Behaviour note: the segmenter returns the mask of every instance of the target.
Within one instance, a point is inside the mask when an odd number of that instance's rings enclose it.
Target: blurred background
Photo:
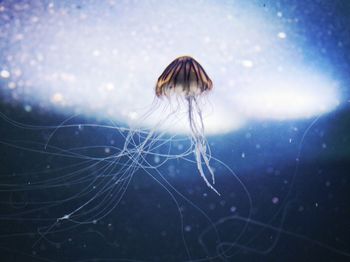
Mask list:
[[[3,261],[346,261],[350,259],[349,216],[349,188],[350,142],[349,131],[350,1],[260,1],[41,1],[0,1],[0,202],[0,253]],[[213,91],[203,99],[204,122],[216,178],[215,188],[221,193],[220,197],[207,187],[199,175],[191,152],[185,155],[189,146],[187,118],[176,116],[169,126],[157,126],[158,122],[168,118],[168,114],[153,105],[155,82],[166,66],[179,55],[190,55],[200,62],[214,83]],[[166,142],[156,141],[146,157],[150,167],[142,168],[130,160],[130,156],[115,157],[124,144],[127,133],[120,129],[128,126],[156,131]],[[142,117],[149,109],[151,113],[146,119]]]

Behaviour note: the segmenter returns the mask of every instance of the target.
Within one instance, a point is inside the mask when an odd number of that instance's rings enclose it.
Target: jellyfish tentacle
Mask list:
[[[197,164],[197,168],[201,177],[202,177],[207,186],[211,189],[217,194],[220,195],[220,194],[208,180],[203,169],[202,162],[202,158],[204,161],[204,163],[208,170],[211,175],[213,181],[213,185],[215,182],[214,173],[210,165],[209,160],[206,153],[207,144],[204,135],[204,127],[201,113],[200,109],[196,105],[197,110],[194,110],[193,101],[196,99],[192,96],[187,96],[188,106],[188,111],[189,121],[191,132],[192,138],[194,142],[194,146],[195,148],[194,152]],[[198,123],[199,120],[199,125]]]
[[[215,184],[215,176],[213,170],[210,165],[209,160],[207,153],[207,141],[204,135],[204,126],[201,108],[199,107],[197,99],[194,96],[194,100],[199,118],[200,126],[201,126],[200,133],[201,143],[203,148],[202,153],[203,160],[205,161],[205,164],[208,169],[212,179],[212,183]]]

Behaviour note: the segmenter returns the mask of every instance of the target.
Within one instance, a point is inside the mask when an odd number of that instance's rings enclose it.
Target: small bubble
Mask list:
[[[190,232],[192,229],[190,225],[186,225],[184,229],[186,232]]]
[[[26,105],[25,104],[24,109],[26,112],[31,112],[32,111],[32,107],[30,105]]]
[[[63,102],[63,95],[60,93],[55,93],[51,98],[51,102],[55,103],[59,103]]]
[[[130,112],[128,115],[129,118],[134,120],[138,117],[138,113],[136,112]]]
[[[285,39],[287,36],[285,32],[280,32],[276,35],[281,39]]]
[[[101,54],[99,50],[94,50],[92,53],[93,56],[97,57]]]
[[[16,83],[14,82],[9,82],[8,87],[11,89],[15,89],[16,87]]]
[[[107,83],[105,86],[105,88],[109,91],[115,90],[114,89],[115,87],[113,83]]]
[[[253,67],[254,64],[253,63],[251,60],[243,60],[241,63],[243,67],[249,68]]]
[[[9,78],[10,76],[10,72],[6,70],[1,70],[0,72],[0,76],[3,78]]]
[[[233,213],[238,209],[234,206],[232,206],[230,209],[231,212]]]
[[[160,157],[156,155],[154,158],[154,161],[156,164],[160,162]]]
[[[279,198],[277,197],[273,197],[272,199],[272,203],[275,204],[279,203]]]

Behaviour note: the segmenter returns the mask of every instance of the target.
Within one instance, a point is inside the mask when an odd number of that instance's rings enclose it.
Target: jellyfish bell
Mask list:
[[[182,56],[177,58],[170,64],[166,68],[163,72],[158,79],[156,86],[156,96],[159,97],[166,96],[168,97],[174,94],[181,95],[187,98],[191,97],[195,97],[200,95],[206,92],[211,90],[213,85],[211,80],[206,73],[202,66],[193,58],[189,56]]]

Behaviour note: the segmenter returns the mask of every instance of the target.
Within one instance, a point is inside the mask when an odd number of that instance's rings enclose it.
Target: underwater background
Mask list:
[[[0,261],[350,261],[350,183],[350,110],[349,106],[350,60],[350,2],[345,0],[271,1],[248,1],[94,1],[0,1],[0,203]],[[114,157],[124,144],[127,134],[121,127],[134,126],[136,122],[122,111],[137,103],[152,104],[156,76],[174,57],[178,51],[186,51],[187,44],[190,52],[197,52],[208,74],[214,76],[214,89],[224,86],[229,75],[238,80],[224,89],[235,94],[251,78],[261,78],[276,65],[285,66],[285,75],[291,75],[287,82],[302,75],[303,79],[287,88],[299,90],[298,83],[308,84],[303,65],[320,75],[320,81],[310,81],[312,97],[324,104],[322,109],[296,108],[296,116],[282,103],[292,103],[293,95],[271,109],[253,109],[260,97],[254,97],[252,108],[248,103],[241,104],[235,99],[226,101],[226,94],[215,93],[210,107],[222,106],[221,117],[209,122],[208,142],[215,172],[215,188],[220,192],[220,196],[207,187],[200,176],[192,153],[182,154],[192,144],[185,133],[164,132],[144,161],[154,168],[142,168],[127,155],[115,161]],[[263,17],[276,17],[283,20],[267,21],[265,26],[276,32],[277,40],[293,38],[294,43],[282,46],[277,42],[265,45],[270,48],[260,59],[261,70],[239,72],[254,66],[254,53],[244,60],[224,60],[226,48],[210,53],[217,44],[205,49],[194,45],[197,31],[206,32],[204,23],[195,24],[197,11],[202,15],[200,19],[227,16],[222,10],[237,10],[231,15],[239,21],[254,21],[254,13],[264,13]],[[187,34],[181,47],[171,47],[177,43],[161,42],[163,38],[148,32],[136,32],[141,41],[151,44],[147,57],[152,63],[144,65],[141,58],[131,65],[136,74],[128,79],[129,67],[108,67],[109,57],[104,58],[95,50],[90,50],[95,60],[76,60],[75,53],[89,48],[89,41],[98,47],[100,43],[93,37],[121,31],[133,32],[133,24],[146,26],[149,20],[156,21],[163,9],[169,15],[159,21],[158,27],[176,17],[189,27],[167,28],[175,35],[182,30]],[[92,31],[87,30],[72,51],[62,42],[52,43],[43,36],[49,30],[57,30],[59,36],[80,25],[79,30],[70,32],[72,46],[77,40],[73,37],[86,27],[91,28],[96,19],[116,26],[114,30],[103,32],[104,22]],[[124,44],[114,58],[123,65],[140,56],[128,37],[120,35]],[[227,42],[242,50],[251,45],[249,40],[260,41],[251,36],[244,38],[250,27],[240,24],[240,36],[227,38]],[[99,82],[112,75],[116,77],[105,82],[108,93],[93,93]],[[33,19],[43,27],[51,25],[36,35],[36,27],[27,26]],[[296,22],[293,30],[281,32],[283,25]],[[63,68],[74,73],[70,75],[53,75]],[[69,20],[59,20],[57,14],[63,9]],[[118,84],[132,87],[118,94]],[[271,90],[278,93],[281,89],[277,82]],[[129,16],[136,20],[121,27]],[[96,71],[84,68],[91,63],[95,65]],[[295,65],[288,59],[301,56]],[[333,99],[328,83],[336,90]],[[215,26],[207,32],[225,30]],[[152,121],[146,123],[146,128],[154,128]],[[218,7],[214,13],[200,13]],[[101,45],[102,54],[110,47]],[[144,13],[153,14],[151,18],[143,17]],[[45,22],[44,14],[53,17]],[[135,93],[136,99],[126,95]]]

